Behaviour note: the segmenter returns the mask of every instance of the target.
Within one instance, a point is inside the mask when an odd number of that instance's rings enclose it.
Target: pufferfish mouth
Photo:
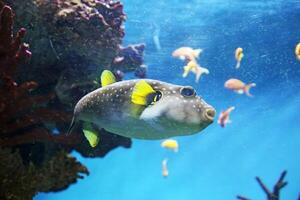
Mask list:
[[[215,120],[214,119],[216,112],[214,108],[208,107],[210,108],[206,108],[204,112],[204,117],[207,122],[211,123]]]

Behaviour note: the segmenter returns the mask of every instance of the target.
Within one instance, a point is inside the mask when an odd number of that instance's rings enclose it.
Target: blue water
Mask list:
[[[232,123],[223,130],[216,122],[197,135],[176,138],[181,145],[178,154],[160,148],[160,141],[151,141],[133,140],[132,149],[119,148],[111,152],[103,159],[85,159],[74,153],[89,169],[92,174],[62,192],[37,195],[36,200],[79,200],[86,199],[95,200],[195,200],[199,199],[214,200],[234,199],[238,193],[257,200],[265,199],[265,195],[255,180],[254,176],[260,176],[271,190],[284,168],[288,171],[287,177],[288,185],[281,192],[281,200],[296,200],[300,191],[300,159],[299,155],[300,139],[300,62],[296,60],[294,53],[295,46],[300,40],[300,0],[274,0],[270,1],[242,0],[170,0],[166,1],[148,0],[123,0],[128,19],[125,25],[126,34],[124,44],[141,42],[146,44],[145,62],[148,66],[148,77],[182,85],[192,85],[205,100],[216,108],[218,112],[232,105],[236,107],[231,116]],[[171,57],[172,51],[181,46],[188,46],[205,49],[198,62],[209,69],[211,74],[202,77],[199,84],[194,83],[194,77],[191,73],[186,79],[181,78],[183,62]],[[238,78],[246,82],[257,82],[257,87],[252,89],[255,98],[244,97],[223,88],[224,81],[232,77]],[[243,47],[245,56],[239,70],[235,70],[234,50],[239,46]],[[161,162],[165,157],[169,158],[169,177],[165,179],[161,175]],[[155,37],[159,38],[160,48],[154,41]],[[130,73],[126,78],[133,78]]]

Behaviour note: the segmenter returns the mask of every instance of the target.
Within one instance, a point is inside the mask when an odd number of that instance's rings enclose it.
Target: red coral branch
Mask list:
[[[0,87],[0,125],[1,131],[0,138],[1,140],[0,145],[9,145],[48,140],[48,141],[67,143],[65,138],[62,136],[53,136],[44,128],[32,129],[40,125],[44,122],[63,122],[67,123],[71,118],[70,114],[59,111],[50,110],[44,106],[55,97],[54,93],[38,95],[32,95],[31,92],[39,87],[35,81],[29,81],[18,84],[15,78],[17,75],[17,69],[21,63],[27,60],[31,57],[28,44],[22,43],[22,39],[27,31],[23,28],[19,30],[15,37],[13,34],[13,14],[12,9],[8,6],[2,6],[0,13],[0,78],[1,82]],[[16,133],[26,129],[27,132],[20,135],[14,136]],[[30,126],[32,130],[27,130]],[[10,138],[8,134],[12,135]]]

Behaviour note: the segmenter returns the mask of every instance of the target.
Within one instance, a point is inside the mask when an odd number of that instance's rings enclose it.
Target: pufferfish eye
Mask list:
[[[162,95],[163,94],[159,91],[155,91],[155,93],[152,93],[147,96],[147,105],[152,105],[161,99]]]
[[[191,87],[183,87],[180,91],[181,95],[187,97],[194,97],[196,94],[195,90]]]

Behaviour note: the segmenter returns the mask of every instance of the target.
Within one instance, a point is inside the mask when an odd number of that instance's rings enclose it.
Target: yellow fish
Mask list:
[[[300,60],[300,44],[299,42],[296,46],[295,50],[295,54],[298,60]]]
[[[175,151],[173,152],[178,152],[179,146],[178,142],[176,140],[172,139],[166,139],[168,140],[164,140],[161,144],[162,147],[165,148],[170,149]]]
[[[240,64],[243,57],[244,57],[243,50],[241,47],[238,47],[235,51],[235,58],[237,62],[236,67],[236,69],[240,68]]]
[[[196,61],[197,60],[193,60],[189,62],[188,63],[185,67],[184,65],[184,69],[183,75],[184,79],[189,73],[190,71],[193,72],[196,76],[196,80],[195,78],[196,83],[198,83],[200,78],[202,74],[209,74],[209,70],[206,68],[200,66]]]

